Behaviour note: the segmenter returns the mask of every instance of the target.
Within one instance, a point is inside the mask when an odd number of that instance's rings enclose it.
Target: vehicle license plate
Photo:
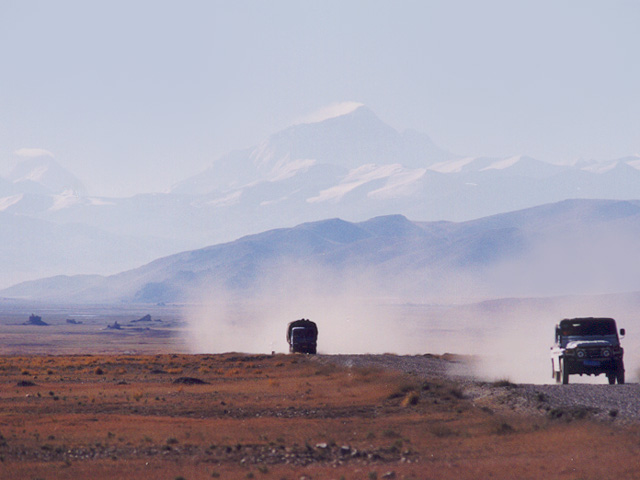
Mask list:
[[[601,364],[601,362],[596,360],[585,360],[584,363],[584,365],[589,366],[600,366]]]

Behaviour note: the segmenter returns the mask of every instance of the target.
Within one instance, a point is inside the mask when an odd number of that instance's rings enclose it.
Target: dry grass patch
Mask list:
[[[0,357],[0,418],[0,478],[186,478],[340,478],[351,479],[374,478],[426,478],[630,478],[640,451],[639,430],[616,428],[583,420],[566,423],[530,417],[497,415],[475,407],[456,384],[440,379],[424,380],[376,369],[352,369],[317,363],[312,357],[293,355],[168,355]],[[195,378],[203,382],[173,383],[179,378]],[[33,382],[33,386],[18,386],[19,381]]]

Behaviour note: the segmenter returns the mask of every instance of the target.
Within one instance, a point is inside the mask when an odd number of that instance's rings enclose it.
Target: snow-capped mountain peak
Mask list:
[[[344,102],[337,102],[324,107],[300,119],[297,124],[319,123],[329,119],[349,114],[359,108],[365,105],[361,103],[352,101],[348,101]]]
[[[59,194],[68,190],[72,190],[78,193],[85,193],[85,188],[77,177],[64,168],[53,157],[50,153],[48,154],[22,156],[18,162],[6,178],[22,191],[29,193],[50,193]]]
[[[627,166],[640,171],[640,155],[632,155],[613,160],[603,161],[596,161],[594,160],[590,161],[582,160],[576,163],[576,167],[586,172],[603,174],[611,171],[621,166]]]
[[[366,165],[400,165],[407,168],[418,169],[454,157],[433,144],[428,136],[414,132],[401,133],[385,123],[368,107],[356,102],[345,102],[327,107],[322,113],[274,134],[257,146],[246,150],[233,152],[216,160],[209,169],[174,186],[172,191],[178,193],[205,193],[226,191],[230,188],[241,188],[261,182],[281,181],[307,174],[306,184],[325,185],[327,170],[332,170],[336,176],[332,186],[343,184],[346,180],[340,176]],[[313,179],[308,175],[320,175],[323,179]]]

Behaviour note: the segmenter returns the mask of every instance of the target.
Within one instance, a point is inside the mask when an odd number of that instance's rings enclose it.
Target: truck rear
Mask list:
[[[290,353],[296,353],[317,354],[317,342],[318,332],[317,325],[313,322],[307,319],[301,319],[289,323],[286,336],[289,347]]]

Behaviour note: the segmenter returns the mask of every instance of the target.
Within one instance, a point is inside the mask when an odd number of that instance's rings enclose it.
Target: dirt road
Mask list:
[[[475,378],[469,373],[473,370],[470,357],[451,355],[438,356],[430,355],[402,356],[395,355],[332,355],[317,357],[316,362],[334,362],[342,366],[358,368],[373,367],[401,372],[424,379],[437,377],[450,379],[458,383],[465,396],[476,404],[522,413],[554,416],[558,418],[592,418],[620,423],[640,423],[640,384],[610,385],[580,384],[559,385],[553,384],[546,385],[516,384],[506,381],[484,382]]]

